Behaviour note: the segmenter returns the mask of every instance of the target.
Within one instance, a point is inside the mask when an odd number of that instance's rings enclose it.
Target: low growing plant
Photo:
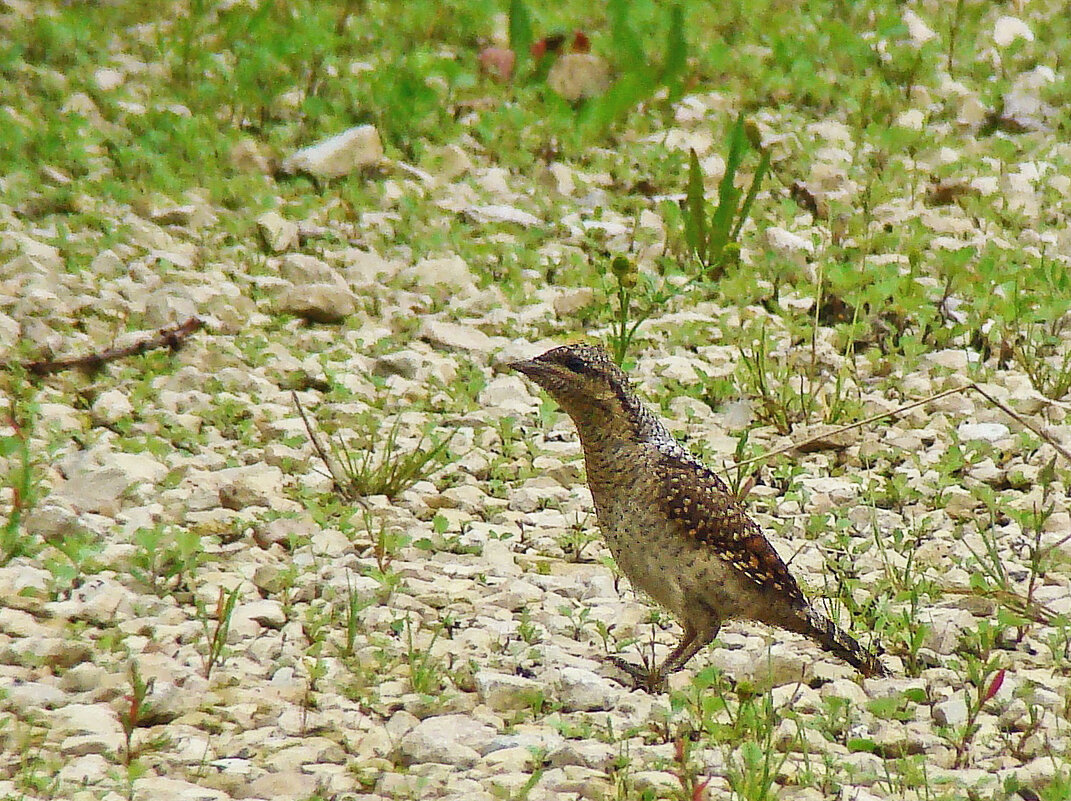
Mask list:
[[[698,285],[715,281],[721,277],[727,265],[738,258],[740,236],[769,168],[770,158],[768,151],[760,151],[760,158],[746,194],[735,186],[748,148],[745,118],[740,115],[729,132],[724,174],[719,183],[716,201],[712,202],[706,195],[702,170],[696,152],[691,150],[685,202],[679,208],[670,204],[664,208],[668,228],[678,230],[686,249],[678,258],[687,266],[685,272],[691,275],[680,282],[666,275],[656,277],[640,273],[632,261],[620,254],[611,261],[610,272],[614,280],[613,299],[606,304],[606,309],[612,313],[610,343],[615,361],[622,366],[640,325],[654,314],[664,311],[670,301],[695,289]]]

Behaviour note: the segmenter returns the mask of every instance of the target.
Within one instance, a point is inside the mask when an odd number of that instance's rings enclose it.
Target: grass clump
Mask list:
[[[371,413],[362,414],[356,419],[357,426],[348,440],[337,436],[329,438],[329,447],[325,449],[295,395],[291,394],[305,424],[310,440],[334,482],[334,489],[348,501],[355,502],[372,495],[383,495],[393,499],[417,482],[426,478],[451,460],[448,447],[453,435],[441,436],[432,433],[430,426],[423,429],[415,445],[405,450],[399,441],[401,416],[397,415],[383,437],[381,416]]]

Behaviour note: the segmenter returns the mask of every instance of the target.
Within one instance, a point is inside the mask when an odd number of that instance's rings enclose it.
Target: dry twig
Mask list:
[[[196,317],[192,317],[180,324],[162,328],[153,335],[127,346],[107,349],[101,352],[65,359],[33,361],[25,364],[24,368],[31,374],[41,377],[71,369],[79,369],[88,372],[95,372],[109,362],[136,355],[140,355],[152,350],[167,347],[174,352],[182,347],[190,336],[204,326],[203,321]]]

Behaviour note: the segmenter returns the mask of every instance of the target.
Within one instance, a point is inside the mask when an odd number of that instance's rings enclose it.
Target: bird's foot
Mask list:
[[[651,694],[659,694],[665,692],[666,686],[666,678],[658,668],[636,665],[619,656],[611,654],[606,656],[606,660],[630,677],[633,682],[633,689],[641,689]]]

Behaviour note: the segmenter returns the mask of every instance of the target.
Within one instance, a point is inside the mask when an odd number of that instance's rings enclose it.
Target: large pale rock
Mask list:
[[[281,165],[284,172],[292,173],[303,172],[325,179],[341,177],[361,168],[375,166],[383,160],[384,154],[378,131],[372,124],[355,127],[312,146],[297,151],[285,159]]]
[[[933,710],[933,718],[938,724],[946,726],[961,726],[966,722],[968,711],[967,703],[962,696],[958,695],[947,700],[934,705]]]
[[[475,682],[480,701],[493,709],[501,711],[530,709],[537,705],[542,697],[542,685],[538,681],[514,675],[483,671],[476,674]]]
[[[125,393],[117,389],[111,389],[100,394],[92,405],[92,419],[95,424],[113,424],[130,418],[133,413],[133,407]]]
[[[1008,426],[1002,423],[990,422],[975,423],[969,422],[962,422],[957,429],[957,433],[963,441],[975,441],[979,440],[994,443],[1011,435]]]
[[[423,259],[404,271],[403,276],[419,286],[430,287],[444,287],[450,289],[463,290],[475,288],[475,279],[467,263],[459,256],[453,255],[448,257]]]
[[[284,218],[277,211],[269,211],[264,213],[257,218],[257,226],[258,232],[266,248],[271,252],[279,253],[294,249],[299,243],[299,228],[297,224]]]
[[[72,591],[68,599],[48,604],[49,612],[57,617],[78,620],[87,620],[94,623],[111,625],[118,621],[133,617],[137,595],[113,579],[102,576],[93,576]]]
[[[229,468],[219,472],[216,477],[219,481],[219,494],[220,504],[225,508],[238,510],[251,506],[261,506],[272,507],[282,495],[284,478],[281,469],[265,465],[252,465],[243,467]]]
[[[71,755],[83,755],[93,753],[119,753],[123,747],[124,739],[121,726],[114,711],[106,704],[69,704],[52,711],[48,716],[54,735],[65,737],[61,749],[63,753]]]
[[[126,472],[118,467],[93,468],[87,466],[73,473],[67,481],[57,484],[50,498],[79,512],[89,512],[110,515],[116,514],[120,507],[121,496],[132,485],[132,480]]]
[[[5,685],[6,699],[8,704],[23,716],[32,710],[54,709],[67,703],[68,697],[64,691],[50,684],[33,681],[17,681]]]
[[[445,715],[426,718],[402,738],[397,749],[398,760],[405,766],[432,762],[467,767],[475,764],[489,747],[495,736],[494,729],[466,715]]]
[[[456,323],[437,320],[426,320],[421,328],[420,338],[438,347],[452,351],[462,351],[471,353],[486,354],[490,353],[494,346],[493,340],[477,328]]]
[[[993,35],[994,43],[1001,48],[1007,47],[1015,41],[1021,39],[1027,42],[1034,42],[1034,34],[1028,25],[1019,18],[1008,15],[1004,15],[998,18],[994,26]]]
[[[314,323],[327,324],[339,324],[356,311],[356,303],[352,292],[347,288],[336,283],[318,283],[287,287],[276,300],[276,308],[278,312],[297,316]]]
[[[593,671],[581,668],[567,668],[561,670],[556,683],[557,697],[566,711],[590,711],[607,710],[613,707],[620,692],[617,686]]]
[[[317,796],[318,785],[316,777],[300,770],[283,770],[262,775],[249,784],[249,798],[275,799],[279,801],[297,801]]]
[[[281,276],[292,283],[300,285],[323,283],[339,283],[344,284],[339,273],[323,260],[311,255],[294,253],[282,257],[279,263],[279,271]]]

